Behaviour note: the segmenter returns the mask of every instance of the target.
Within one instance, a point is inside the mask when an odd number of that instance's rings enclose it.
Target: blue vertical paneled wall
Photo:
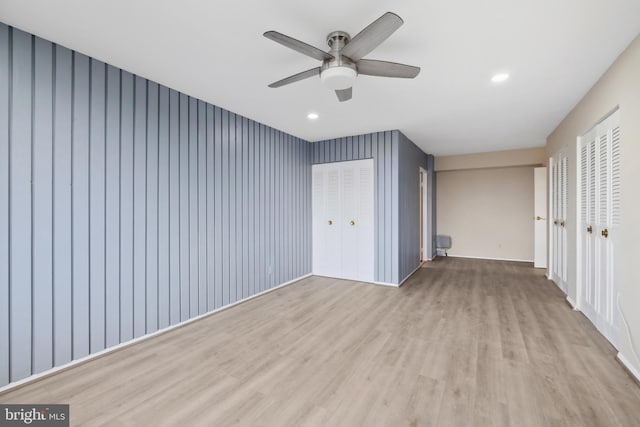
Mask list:
[[[430,176],[434,175],[433,170],[433,156],[427,155],[399,131],[395,130],[334,139],[314,143],[310,146],[313,164],[374,158],[375,177],[374,202],[376,207],[375,214],[375,280],[379,282],[399,284],[419,265],[419,189],[418,175],[419,167],[426,168]],[[428,189],[428,199],[433,200],[433,180],[429,180]],[[435,219],[434,205],[432,202],[430,214]]]
[[[427,155],[400,131],[398,143],[399,162],[401,166],[398,173],[399,193],[399,210],[398,214],[399,220],[399,268],[401,280],[411,274],[420,264],[420,174],[420,167],[427,171],[427,194],[426,207],[428,218],[432,219],[436,217],[433,208],[432,178],[433,174],[433,156]],[[433,253],[432,238],[429,238],[425,245],[425,252],[430,259]],[[429,224],[426,224],[428,236],[432,236],[434,228]]]
[[[0,23],[0,386],[7,384],[228,305],[311,272],[310,143]]]
[[[312,143],[311,147],[312,163],[316,164],[374,158],[374,172],[375,176],[374,189],[375,222],[374,249],[375,258],[374,263],[374,281],[399,284],[398,255],[398,142],[399,132],[395,130],[328,140]]]

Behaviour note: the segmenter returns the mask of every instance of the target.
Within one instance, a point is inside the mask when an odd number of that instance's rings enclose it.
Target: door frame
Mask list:
[[[428,199],[428,175],[427,170],[422,167],[419,167],[419,183],[420,199],[422,202],[420,208],[422,215],[420,219],[421,223],[421,229],[422,233],[420,241],[422,241],[422,247],[420,251],[421,255],[421,262],[428,261],[432,261],[432,254],[426,253],[430,245],[428,244],[430,227],[429,222]]]
[[[547,208],[548,200],[544,200],[548,198],[548,182],[547,178],[548,174],[548,167],[546,166],[534,167],[534,243],[534,268],[546,269],[548,265],[548,231],[543,226],[544,238],[544,243],[545,249],[542,261],[545,265],[538,267],[535,266],[536,258],[536,248],[538,247],[536,229],[538,219],[536,217],[539,213],[536,209],[536,200],[538,200],[536,195],[539,188],[538,182],[536,177],[539,169],[544,169],[542,177],[543,176],[545,181],[544,190],[544,195],[542,199],[545,203],[545,210],[541,213],[545,216],[541,220],[549,222]]]

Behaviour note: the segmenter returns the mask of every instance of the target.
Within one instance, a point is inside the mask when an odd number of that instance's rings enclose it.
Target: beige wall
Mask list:
[[[511,150],[462,155],[446,156],[437,157],[435,160],[435,171],[460,170],[520,166],[545,165],[547,158],[545,148],[540,148],[535,148],[516,150]]]
[[[610,235],[614,242],[616,254],[614,272],[619,291],[622,310],[629,324],[632,339],[627,338],[624,326],[622,327],[619,352],[640,372],[640,361],[634,355],[632,349],[632,340],[640,347],[640,271],[638,264],[640,253],[640,193],[637,188],[640,183],[640,37],[637,37],[595,85],[550,135],[547,142],[547,154],[551,155],[563,147],[567,150],[569,158],[568,249],[568,296],[575,301],[577,297],[576,268],[576,176],[577,165],[576,158],[576,139],[618,104],[620,109],[622,144],[621,180],[622,202],[622,223],[618,230],[612,231]]]
[[[447,252],[451,255],[486,258],[521,260],[531,261],[533,257],[533,231],[534,175],[533,166],[525,167],[509,167],[447,171],[437,172],[437,205],[437,234],[451,235],[452,239],[452,248]]]

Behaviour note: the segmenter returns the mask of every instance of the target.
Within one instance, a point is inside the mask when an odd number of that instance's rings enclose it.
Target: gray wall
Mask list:
[[[20,31],[0,24],[0,386],[144,335],[229,304],[311,272],[310,152],[309,143]]]
[[[312,164],[373,158],[375,173],[375,281],[398,284],[419,265],[419,215],[418,170],[420,166],[427,169],[431,178],[433,174],[433,157],[425,154],[398,130],[389,131],[322,141],[311,144]],[[433,209],[433,178],[428,188],[430,204]],[[431,217],[435,217],[434,210]],[[432,227],[431,232],[436,228]]]
[[[399,161],[400,167],[398,173],[399,195],[399,209],[398,213],[399,221],[399,266],[400,280],[404,279],[420,265],[420,226],[419,171],[421,167],[428,171],[429,164],[427,155],[403,134],[399,133],[398,145]],[[432,194],[428,186],[427,209],[432,198],[428,197]],[[430,253],[431,243],[427,242],[426,254]],[[432,230],[428,226],[427,234]],[[433,218],[433,214],[429,213],[429,217]],[[429,178],[426,185],[430,185]]]

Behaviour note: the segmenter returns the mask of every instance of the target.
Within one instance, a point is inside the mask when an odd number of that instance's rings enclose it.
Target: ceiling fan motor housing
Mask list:
[[[350,35],[342,31],[334,31],[327,36],[327,42],[331,49],[329,52],[335,58],[324,60],[321,69],[321,80],[324,85],[333,90],[342,90],[351,88],[358,74],[355,63],[348,58],[341,55],[340,52],[345,45],[350,41]]]

